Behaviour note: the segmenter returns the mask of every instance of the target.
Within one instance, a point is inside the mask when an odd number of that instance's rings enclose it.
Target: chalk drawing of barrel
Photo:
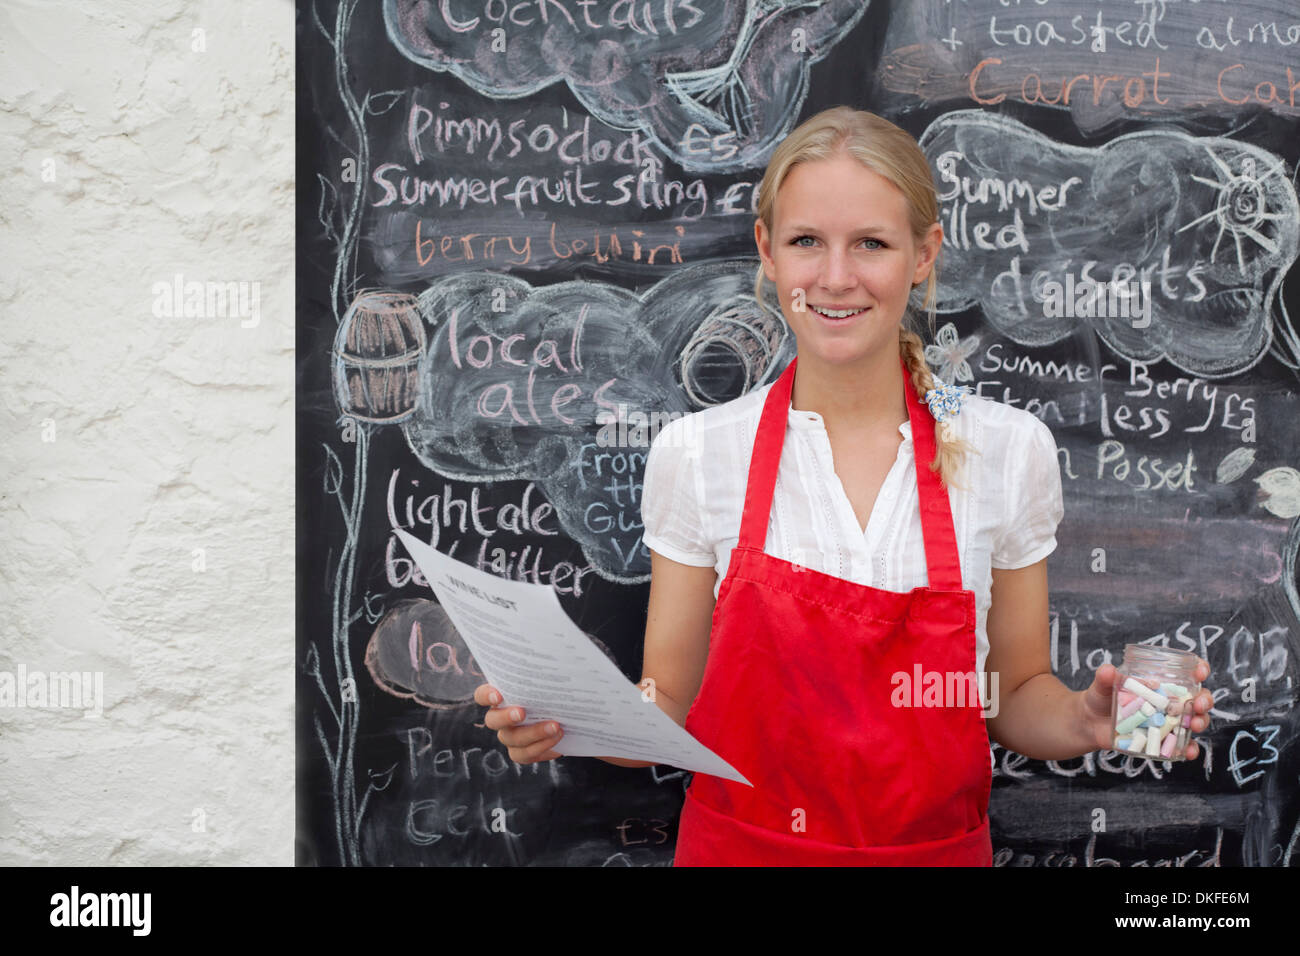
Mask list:
[[[403,293],[368,290],[360,293],[351,304],[340,325],[333,351],[333,377],[336,400],[344,413],[360,421],[379,423],[397,423],[409,417],[417,404],[419,393],[418,365],[426,346],[426,335],[414,296]]]
[[[757,307],[752,301],[748,304],[743,303],[718,309],[704,320],[682,350],[679,360],[680,381],[688,397],[699,407],[721,404],[746,393],[762,380],[771,368],[777,353],[787,334],[783,323],[778,317]]]

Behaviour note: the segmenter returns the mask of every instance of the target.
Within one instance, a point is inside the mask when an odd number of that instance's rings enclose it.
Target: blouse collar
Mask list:
[[[821,415],[814,412],[794,409],[791,404],[787,418],[788,424],[798,430],[809,431],[824,430],[824,423]],[[898,429],[903,438],[904,442],[910,442],[912,438],[911,423],[909,419],[899,425]]]

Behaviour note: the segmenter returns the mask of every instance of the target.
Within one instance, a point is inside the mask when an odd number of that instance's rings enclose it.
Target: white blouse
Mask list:
[[[832,451],[820,414],[790,409],[766,544],[766,553],[851,581],[890,591],[905,591],[928,585],[910,421],[899,426],[903,439],[874,505],[864,534],[833,466]],[[991,600],[992,570],[1027,567],[1049,555],[1056,547],[1055,531],[1064,513],[1056,444],[1049,428],[1029,412],[969,394],[953,423],[956,433],[980,454],[968,454],[957,486],[949,490],[964,586],[976,594],[976,671],[982,676],[989,646],[985,626]],[[738,537],[752,445],[770,384],[726,403],[674,420],[659,431],[647,455],[641,504],[645,546],[674,561],[716,569],[715,600]]]

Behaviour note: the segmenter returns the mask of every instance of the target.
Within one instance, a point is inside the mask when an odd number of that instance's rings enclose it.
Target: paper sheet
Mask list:
[[[653,702],[567,617],[552,587],[502,579],[444,555],[402,529],[393,529],[412,556],[490,684],[499,690],[507,704],[524,707],[527,724],[553,719],[565,732],[554,750],[570,756],[606,756],[652,761],[733,780],[752,786],[740,773],[685,731]]]

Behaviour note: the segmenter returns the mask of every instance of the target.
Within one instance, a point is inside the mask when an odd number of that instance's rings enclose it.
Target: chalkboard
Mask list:
[[[805,117],[840,103],[879,112],[915,134],[930,157],[945,225],[937,338],[926,354],[941,377],[1035,414],[1053,430],[1059,449],[1066,511],[1049,564],[1051,656],[1056,675],[1076,689],[1132,641],[1192,650],[1211,661],[1217,708],[1198,761],[1176,765],[1098,753],[1064,762],[1037,762],[993,745],[992,831],[996,865],[1300,865],[1297,552],[1300,538],[1297,276],[1300,9],[1284,0],[1120,4],[1091,1],[484,0],[322,0],[298,5],[298,863],[306,865],[670,865],[687,773],[668,767],[629,769],[582,757],[522,767],[510,761],[470,698],[482,676],[391,530],[400,526],[480,569],[553,586],[568,614],[633,681],[639,679],[649,566],[638,514],[646,448],[662,423],[768,384],[794,355],[777,303],[753,299],[755,189],[774,146]],[[1112,291],[1108,302],[1078,294],[1091,279]]]

